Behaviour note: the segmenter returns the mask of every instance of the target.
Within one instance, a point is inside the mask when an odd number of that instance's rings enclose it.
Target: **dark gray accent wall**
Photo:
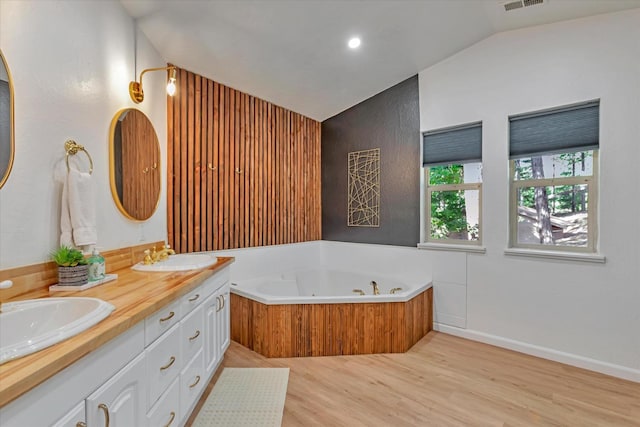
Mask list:
[[[418,76],[416,75],[322,122],[322,240],[409,246],[415,246],[420,240],[420,143]],[[380,192],[380,227],[347,227],[348,152],[380,148]]]

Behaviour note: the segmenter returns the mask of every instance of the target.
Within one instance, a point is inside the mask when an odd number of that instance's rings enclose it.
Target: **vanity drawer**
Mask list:
[[[201,305],[186,316],[181,322],[180,326],[182,357],[184,364],[188,363],[193,357],[203,346],[205,337],[204,324],[204,305]]]
[[[204,283],[198,287],[182,297],[181,300],[181,304],[182,314],[185,315],[190,312],[196,307],[200,305],[213,291],[209,291],[205,285]]]
[[[176,324],[169,331],[145,350],[147,363],[147,375],[148,393],[149,397],[148,401],[147,410],[151,407],[170,384],[178,375],[182,367],[182,360],[180,348],[180,325]]]
[[[176,300],[145,319],[145,347],[148,346],[161,335],[168,330],[174,325],[178,323],[181,317],[181,313],[180,310],[181,304],[180,300]]]
[[[206,386],[207,380],[206,374],[204,368],[204,361],[203,352],[201,349],[194,358],[183,370],[180,377],[180,407],[181,413],[185,414],[188,413],[200,395],[202,389]]]
[[[180,378],[177,377],[158,401],[147,414],[147,423],[148,427],[168,426],[178,426],[180,422],[181,418],[179,399],[180,387]]]

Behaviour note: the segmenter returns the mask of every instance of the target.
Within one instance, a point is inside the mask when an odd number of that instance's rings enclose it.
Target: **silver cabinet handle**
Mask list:
[[[169,363],[167,365],[160,367],[161,372],[162,371],[167,369],[171,367],[175,361],[177,359],[173,356],[171,356]]]
[[[199,382],[201,378],[198,374],[196,377],[196,381],[193,384],[189,385],[189,388],[192,388],[196,386]]]
[[[98,405],[98,408],[102,410],[104,412],[105,420],[105,427],[109,427],[110,423],[110,418],[109,409],[107,405],[102,403]]]
[[[86,423],[81,421],[77,423],[76,426],[77,427],[87,427]]]
[[[216,312],[219,312],[222,308],[220,297],[221,296],[216,296],[217,302]]]
[[[191,298],[188,299],[189,302],[193,302],[197,300],[200,296],[201,295],[197,294]]]
[[[168,422],[164,427],[169,427],[171,425],[175,418],[176,413],[172,411],[170,414],[170,418]]]
[[[196,333],[192,336],[188,338],[190,342],[191,341],[192,341],[198,338],[200,334],[200,331],[198,330],[196,330]]]
[[[174,317],[175,314],[172,310],[167,317],[161,318],[159,320],[160,322],[164,322],[168,320],[169,320]]]

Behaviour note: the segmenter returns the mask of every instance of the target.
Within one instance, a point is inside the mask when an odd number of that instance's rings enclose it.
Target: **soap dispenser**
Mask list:
[[[89,281],[94,281],[101,280],[105,278],[105,259],[101,256],[96,248],[94,248],[91,256],[88,260],[89,267],[88,278]]]

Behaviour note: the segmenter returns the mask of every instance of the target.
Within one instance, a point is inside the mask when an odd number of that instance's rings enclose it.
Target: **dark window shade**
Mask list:
[[[471,124],[424,132],[423,135],[423,166],[431,166],[458,163],[482,162],[482,123]]]
[[[549,111],[519,115],[510,117],[510,158],[527,157],[533,155],[583,151],[599,148],[599,100],[582,104],[560,108]]]

